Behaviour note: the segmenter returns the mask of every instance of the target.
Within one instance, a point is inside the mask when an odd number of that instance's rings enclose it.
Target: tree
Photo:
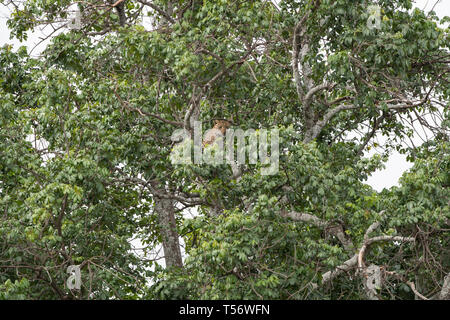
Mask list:
[[[449,131],[449,30],[438,26],[436,14],[413,9],[409,0],[384,0],[375,8],[372,1],[324,0],[281,1],[277,4],[267,1],[121,1],[121,10],[113,10],[119,3],[92,1],[80,3],[81,27],[66,31],[60,21],[67,18],[68,1],[27,2],[17,6],[8,23],[13,35],[20,39],[38,25],[51,24],[59,32],[39,57],[31,58],[24,48],[15,53],[7,46],[0,52],[0,155],[0,284],[6,288],[3,298],[118,299],[210,298],[215,299],[410,299],[449,298]],[[176,147],[171,137],[178,128],[192,135],[195,121],[202,121],[205,128],[213,118],[231,119],[241,129],[278,129],[280,138],[279,171],[272,175],[261,175],[262,163],[241,165],[238,174],[230,165],[172,164],[169,157]],[[363,181],[380,166],[393,148],[406,153],[415,166],[403,176],[400,186],[378,193]],[[79,265],[84,279],[80,291],[64,287],[69,265]],[[420,147],[404,145],[418,122],[431,136]],[[364,158],[364,151],[377,146],[374,138],[379,133],[388,138],[379,155]],[[150,8],[155,26],[148,31],[137,22],[144,7]],[[162,243],[166,268],[147,256]],[[146,246],[141,255],[136,255],[130,243],[136,237]],[[181,258],[180,237],[185,244],[185,261]],[[189,218],[190,209],[197,215]]]

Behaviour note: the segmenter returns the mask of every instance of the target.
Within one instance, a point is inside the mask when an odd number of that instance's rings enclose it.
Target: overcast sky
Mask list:
[[[386,169],[375,172],[369,179],[367,182],[378,191],[381,191],[384,187],[388,188],[398,183],[398,180],[404,171],[410,168],[412,164],[407,162],[405,157],[396,152],[390,156],[389,160],[386,164]],[[12,44],[16,49],[21,45],[26,45],[30,50],[33,49],[33,54],[38,54],[45,46],[48,42],[48,40],[36,47],[36,44],[39,43],[39,38],[48,33],[49,29],[45,29],[44,31],[38,30],[29,34],[28,40],[22,43],[14,39],[9,39],[9,31],[6,25],[7,19],[10,13],[9,9],[0,4],[0,47],[7,43]],[[434,10],[439,17],[450,16],[450,0],[415,0],[415,6],[426,11],[431,10],[434,6]],[[415,143],[421,140],[416,138]],[[372,154],[377,151],[373,151],[368,155]]]

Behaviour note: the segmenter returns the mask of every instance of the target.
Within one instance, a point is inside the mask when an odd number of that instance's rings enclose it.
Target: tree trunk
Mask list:
[[[182,259],[179,241],[179,235],[176,228],[176,224],[175,217],[173,200],[164,198],[155,197],[155,211],[157,214],[160,227],[165,260],[167,269],[174,266],[179,267],[183,267]]]
[[[154,198],[155,204],[154,208],[157,215],[161,233],[166,268],[175,267],[173,266],[182,268],[183,266],[179,240],[179,235],[177,231],[176,224],[173,199],[159,197],[155,195]],[[165,11],[168,16],[171,16],[173,12],[173,6],[172,1],[168,1]],[[155,183],[153,187],[157,190],[160,195],[165,193],[163,188],[159,188]],[[163,19],[160,23],[160,27],[167,25],[169,21]]]

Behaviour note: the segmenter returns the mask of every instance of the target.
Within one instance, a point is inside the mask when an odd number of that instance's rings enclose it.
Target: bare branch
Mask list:
[[[322,284],[325,284],[330,282],[335,278],[345,272],[347,272],[354,268],[356,266],[358,259],[358,254],[355,254],[354,256],[344,262],[344,263],[337,267],[333,270],[329,271],[322,275]]]
[[[394,276],[395,277],[401,281],[405,283],[409,286],[416,296],[423,300],[428,300],[430,299],[426,297],[417,291],[417,290],[414,283],[410,281],[403,279],[405,278],[395,272],[389,271],[385,271],[385,274]]]
[[[334,225],[315,216],[307,213],[301,213],[293,211],[289,212],[281,212],[281,216],[289,218],[295,221],[299,221],[311,224],[321,229],[328,228],[329,234],[336,236],[343,246],[347,252],[354,252],[354,246],[351,240],[345,235],[343,227],[340,225]]]
[[[301,213],[293,211],[285,213],[282,213],[282,216],[290,218],[295,221],[299,221],[309,223],[319,228],[325,228],[328,224],[328,223],[313,215],[306,213]]]
[[[145,0],[137,0],[141,3],[153,9],[161,15],[169,22],[173,24],[175,21],[168,13],[156,5],[152,3]]]
[[[325,83],[318,85],[310,89],[304,97],[303,102],[305,105],[309,105],[313,96],[318,92],[325,89],[330,89],[334,87],[335,85],[336,84],[331,84],[327,82],[326,81]]]
[[[361,270],[365,269],[364,268],[364,255],[366,251],[367,248],[371,245],[376,242],[387,241],[409,242],[414,242],[416,238],[410,237],[394,236],[390,236],[384,235],[386,236],[381,236],[375,237],[365,240],[360,249],[358,255],[358,268]]]
[[[317,121],[315,125],[311,129],[306,132],[305,137],[303,141],[305,143],[309,143],[319,135],[322,130],[327,124],[332,117],[338,113],[345,110],[358,109],[363,107],[350,104],[343,104],[330,110],[324,115],[322,120]],[[413,101],[407,100],[393,99],[384,101],[380,101],[375,107],[378,109],[383,110],[383,105],[387,105],[386,106],[388,110],[394,110],[413,109],[425,103],[428,99],[428,95],[420,100],[414,103]],[[399,103],[397,104],[391,104],[393,103]]]

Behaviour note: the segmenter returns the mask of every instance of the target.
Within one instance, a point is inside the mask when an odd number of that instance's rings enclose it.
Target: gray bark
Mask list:
[[[183,267],[182,258],[180,247],[179,239],[179,235],[176,228],[175,214],[174,209],[174,204],[172,199],[163,198],[155,197],[155,211],[158,216],[158,219],[161,232],[163,248],[164,252],[164,256],[167,268],[174,267]]]
[[[158,216],[159,223],[166,266],[166,268],[175,267],[183,267],[182,257],[179,240],[179,236],[176,225],[174,206],[174,200],[169,198],[154,196],[155,204],[155,211]],[[150,6],[164,16],[165,20],[161,20],[160,27],[162,27],[170,23],[174,23],[174,21],[171,17],[173,13],[173,5],[171,1],[168,2],[165,11],[149,2],[143,1],[143,3]],[[158,190],[156,185],[153,186],[159,194],[165,194],[164,190]]]
[[[439,297],[440,300],[450,300],[450,272],[444,279],[443,287],[442,288]]]

